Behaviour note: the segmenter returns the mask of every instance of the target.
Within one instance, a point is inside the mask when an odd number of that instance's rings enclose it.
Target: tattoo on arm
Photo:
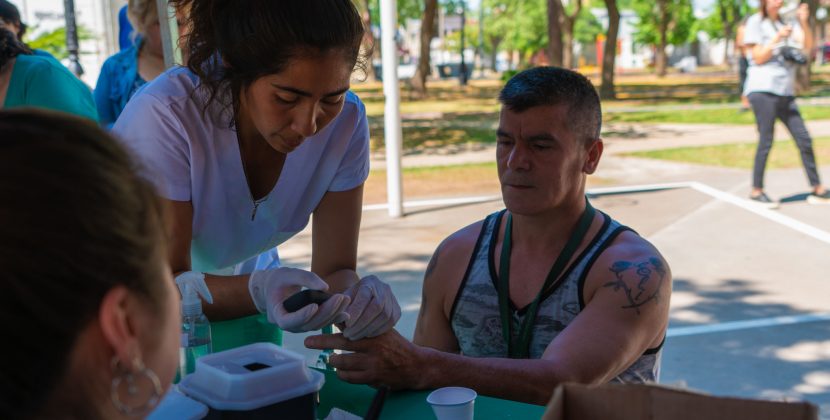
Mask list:
[[[617,261],[610,266],[609,270],[614,273],[616,279],[605,283],[603,287],[612,287],[616,292],[621,290],[625,293],[628,304],[621,307],[624,309],[634,309],[639,316],[640,312],[640,307],[652,301],[658,304],[660,290],[667,276],[667,271],[662,261],[658,258],[651,256],[648,260],[639,262],[625,261]],[[631,288],[626,281],[626,275],[635,274],[638,278],[635,284]],[[647,288],[655,287],[651,294],[647,294]],[[651,284],[656,283],[656,287]]]

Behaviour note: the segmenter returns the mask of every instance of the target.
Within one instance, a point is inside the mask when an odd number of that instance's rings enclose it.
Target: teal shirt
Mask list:
[[[13,69],[3,108],[26,107],[39,107],[73,114],[98,121],[98,116],[91,90],[67,69],[55,60],[35,55],[18,55]]]

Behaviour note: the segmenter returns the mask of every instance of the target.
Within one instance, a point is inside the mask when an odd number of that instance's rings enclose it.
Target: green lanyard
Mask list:
[[[538,313],[538,308],[542,295],[555,283],[583,240],[594,218],[595,210],[586,199],[586,207],[577,224],[576,228],[568,240],[562,251],[555,261],[540,291],[530,305],[525,315],[519,331],[518,340],[515,344],[511,332],[512,319],[509,306],[509,284],[510,258],[512,246],[512,215],[508,213],[501,253],[498,284],[499,303],[503,337],[508,347],[509,358],[521,359],[528,358],[533,324]]]

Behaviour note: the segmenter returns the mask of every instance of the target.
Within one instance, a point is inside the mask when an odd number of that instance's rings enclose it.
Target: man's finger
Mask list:
[[[345,338],[341,332],[337,334],[327,334],[311,336],[307,337],[304,341],[305,347],[312,349],[336,349],[350,351],[359,351],[365,347],[359,342],[353,342]]]
[[[353,340],[369,337],[375,337],[387,331],[393,327],[396,321],[396,320],[389,316],[379,316],[374,320],[365,328],[357,333],[357,337],[346,337]]]
[[[337,370],[337,376],[343,381],[355,384],[368,384],[373,382],[368,372],[364,371]]]
[[[346,354],[333,354],[329,356],[329,364],[339,370],[356,371],[363,371],[368,370],[371,366],[371,361],[369,356],[364,353],[350,353]]]

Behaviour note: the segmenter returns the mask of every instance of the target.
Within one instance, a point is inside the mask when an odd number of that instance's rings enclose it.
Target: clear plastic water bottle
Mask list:
[[[182,296],[182,322],[178,378],[182,378],[195,370],[196,359],[212,352],[211,328],[208,320],[202,310],[202,304],[200,296],[205,299],[208,303],[212,303],[212,297],[205,283],[203,273],[187,272],[177,276],[176,281]]]

